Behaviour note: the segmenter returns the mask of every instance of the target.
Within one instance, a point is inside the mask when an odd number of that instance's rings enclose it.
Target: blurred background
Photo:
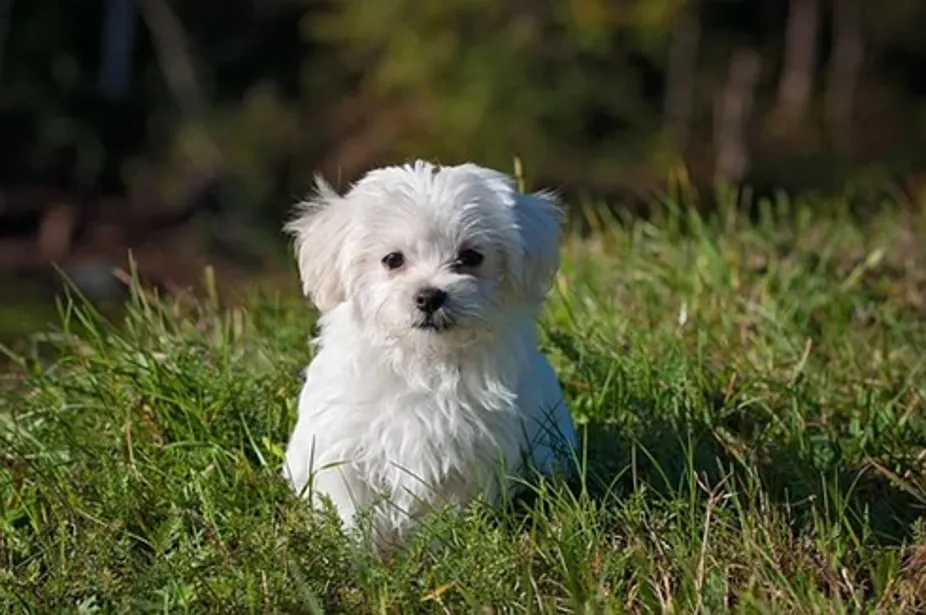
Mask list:
[[[0,337],[45,317],[39,305],[49,305],[61,269],[91,297],[111,298],[125,289],[113,267],[125,269],[130,249],[143,279],[166,290],[199,286],[205,263],[215,264],[217,278],[228,284],[275,279],[292,287],[280,223],[318,171],[342,187],[372,166],[420,156],[449,163],[467,159],[509,170],[518,154],[532,185],[561,189],[572,201],[604,200],[643,214],[673,173],[708,194],[718,182],[747,183],[759,194],[779,190],[851,195],[871,207],[885,194],[915,201],[926,184],[926,4],[920,0],[447,0],[429,2],[406,0],[0,0]]]

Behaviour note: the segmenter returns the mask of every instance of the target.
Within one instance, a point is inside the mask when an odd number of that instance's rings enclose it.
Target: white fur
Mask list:
[[[294,237],[303,289],[321,311],[317,354],[308,368],[298,407],[298,421],[287,448],[284,473],[294,489],[318,504],[320,494],[329,497],[347,527],[355,527],[359,510],[370,510],[378,545],[401,545],[424,513],[446,505],[461,507],[479,495],[499,505],[531,468],[547,473],[570,460],[577,437],[554,372],[537,347],[535,318],[559,264],[560,213],[553,198],[545,194],[520,195],[507,175],[471,164],[439,166],[419,161],[411,165],[388,167],[369,172],[342,197],[319,178],[317,192],[287,227]],[[439,313],[440,323],[453,325],[441,330],[415,328],[423,316],[413,297],[423,287],[435,287],[447,292],[447,303]],[[478,267],[453,266],[460,249],[476,249],[484,259]],[[381,261],[389,252],[402,252],[406,262],[400,270],[389,271]]]

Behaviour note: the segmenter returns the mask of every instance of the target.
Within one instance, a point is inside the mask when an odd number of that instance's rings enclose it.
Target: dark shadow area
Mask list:
[[[867,523],[878,544],[885,546],[909,545],[926,511],[926,500],[868,464],[841,459],[840,442],[826,435],[807,432],[800,434],[800,443],[778,436],[768,438],[761,435],[771,426],[757,420],[765,412],[754,412],[747,404],[730,413],[717,406],[717,422],[688,417],[672,421],[654,415],[652,400],[633,398],[619,413],[636,413],[638,426],[631,430],[595,422],[587,426],[588,487],[593,497],[621,498],[644,484],[652,494],[670,499],[694,490],[698,501],[705,503],[709,495],[691,483],[694,475],[702,477],[704,484],[714,486],[722,482],[741,492],[745,486],[758,481],[761,490],[798,527],[810,523],[815,510],[835,518],[843,516],[834,508],[844,506],[851,513],[846,516],[857,536],[863,535],[863,521]],[[727,438],[718,437],[721,432],[728,434]]]

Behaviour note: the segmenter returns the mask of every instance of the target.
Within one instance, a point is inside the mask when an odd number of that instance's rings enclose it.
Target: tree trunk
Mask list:
[[[5,51],[7,39],[9,34],[13,0],[0,0],[0,77],[2,77]]]
[[[663,131],[679,149],[684,149],[689,132],[696,84],[697,56],[701,30],[698,0],[685,0],[675,21],[666,80],[666,91],[664,103],[664,124]]]
[[[140,9],[151,34],[160,65],[168,87],[185,117],[199,119],[202,115],[206,105],[204,92],[196,74],[193,58],[190,52],[182,25],[174,12],[166,0],[139,0]]]
[[[778,94],[778,112],[787,125],[792,125],[802,118],[813,91],[819,18],[819,0],[790,0],[784,55],[784,61]]]
[[[757,52],[750,48],[736,50],[731,58],[728,76],[715,114],[715,164],[714,179],[716,183],[740,184],[745,177],[750,165],[750,148],[748,134],[753,112],[755,92],[761,73],[761,58]]]
[[[830,140],[835,146],[844,150],[851,147],[851,130],[856,92],[864,59],[864,39],[861,0],[834,0],[833,28],[834,40],[830,61],[825,106],[826,122]]]
[[[103,57],[99,77],[100,89],[107,98],[113,101],[121,101],[127,92],[131,75],[132,60],[136,26],[136,6],[134,0],[108,0],[105,11],[102,42]]]

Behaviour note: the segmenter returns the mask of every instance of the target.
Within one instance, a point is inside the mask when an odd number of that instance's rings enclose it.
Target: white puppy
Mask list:
[[[448,505],[460,507],[480,495],[500,505],[532,468],[546,473],[572,461],[576,435],[555,374],[537,346],[535,318],[559,266],[560,213],[552,196],[520,194],[505,174],[471,164],[439,166],[420,162],[371,171],[341,197],[319,178],[315,197],[303,204],[286,229],[294,235],[303,288],[321,312],[318,352],[309,366],[299,402],[297,423],[286,452],[284,474],[295,490],[318,504],[321,495],[329,497],[347,527],[356,526],[358,511],[369,510],[378,547],[402,545],[423,513]]]

